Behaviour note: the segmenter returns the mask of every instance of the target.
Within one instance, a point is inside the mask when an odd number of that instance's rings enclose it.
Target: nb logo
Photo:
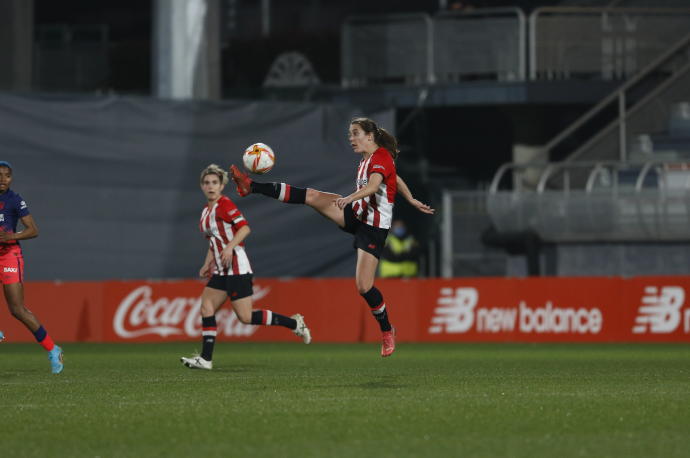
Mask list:
[[[670,333],[676,330],[681,320],[681,308],[684,304],[685,292],[682,287],[674,286],[665,286],[661,288],[661,292],[656,286],[649,286],[645,288],[645,294],[642,298],[642,302],[633,329],[633,333],[639,334],[648,332],[655,333]]]
[[[473,326],[474,320],[474,309],[478,302],[478,291],[474,288],[469,287],[465,288],[442,288],[440,292],[441,296],[437,302],[438,305],[431,320],[431,325],[428,331],[432,334],[437,334],[443,332],[445,327],[445,333],[463,333],[468,331]]]

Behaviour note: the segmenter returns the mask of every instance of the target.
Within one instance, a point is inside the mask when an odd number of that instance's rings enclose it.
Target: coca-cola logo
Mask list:
[[[200,297],[174,297],[170,299],[166,297],[153,298],[153,288],[149,285],[143,285],[131,291],[119,304],[113,318],[113,329],[120,338],[131,339],[146,335],[154,334],[164,337],[177,335],[191,337],[197,337],[201,335],[200,305],[201,301]],[[232,310],[222,309],[216,313],[217,329],[218,335],[235,336],[250,336],[257,330],[256,326],[248,325],[241,323]],[[270,288],[255,286],[252,298],[255,302],[263,298],[270,292]]]

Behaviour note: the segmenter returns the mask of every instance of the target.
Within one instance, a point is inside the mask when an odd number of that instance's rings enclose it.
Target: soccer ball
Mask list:
[[[249,172],[257,174],[265,174],[273,168],[275,161],[275,156],[273,150],[268,145],[261,143],[256,143],[247,147],[243,155],[243,162],[244,166]]]

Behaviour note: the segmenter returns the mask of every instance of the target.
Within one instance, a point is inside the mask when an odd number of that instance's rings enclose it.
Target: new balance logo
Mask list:
[[[428,330],[430,334],[438,334],[445,331],[447,333],[464,333],[472,328],[474,321],[474,309],[478,302],[478,293],[477,289],[468,287],[469,288],[442,288],[440,292],[441,296],[437,302],[438,305],[435,310],[431,322],[432,323]]]
[[[676,286],[667,286],[661,287],[661,290],[654,286],[647,286],[645,291],[633,329],[633,333],[639,334],[648,332],[661,334],[670,333],[676,330],[681,320],[681,307],[683,306],[685,298],[685,291],[682,287]]]

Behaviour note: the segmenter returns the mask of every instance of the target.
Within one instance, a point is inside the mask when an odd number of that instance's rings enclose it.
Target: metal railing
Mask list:
[[[585,143],[570,151],[567,160],[571,161],[582,156],[585,151],[613,129],[617,129],[617,138],[609,138],[614,144],[613,150],[609,145],[604,148],[616,152],[619,160],[627,160],[627,140],[629,136],[627,129],[627,121],[629,116],[646,104],[658,99],[658,94],[679,79],[687,74],[690,57],[690,33],[685,36],[650,63],[645,68],[615,91],[603,99],[545,145],[543,147],[540,154],[535,158],[535,162],[545,161],[549,159],[552,151],[568,141],[574,140],[577,134],[595,118],[615,104],[617,114],[615,120],[597,135],[588,138]],[[638,95],[638,101],[631,103],[628,96],[632,91],[645,92],[644,96]],[[678,88],[690,87],[682,85]]]
[[[431,17],[425,14],[411,14],[350,17],[345,23],[342,30],[342,86],[355,87],[384,83],[400,83],[412,85],[456,82],[468,77],[501,80],[525,80],[527,72],[526,62],[526,17],[520,8],[486,8],[466,12],[446,13]]]
[[[358,87],[373,83],[431,84],[435,83],[434,64],[433,30],[431,19],[428,15],[419,13],[375,16],[357,16],[348,18],[342,28],[342,86],[347,87]]]
[[[533,230],[546,241],[563,242],[586,241],[674,241],[690,239],[690,163],[684,162],[654,160],[641,163],[610,161],[588,162],[566,162],[542,164],[536,176],[536,187],[516,186],[506,190],[503,186],[507,177],[512,177],[513,184],[519,183],[530,170],[533,175],[535,164],[507,164],[501,167],[494,177],[487,196],[487,208],[496,229],[501,232]],[[555,176],[559,176],[559,187],[547,186]]]
[[[542,7],[534,10],[529,17],[530,79],[565,79],[579,77],[594,77],[606,80],[622,80],[631,77],[684,36],[690,28],[690,8],[630,8]]]

